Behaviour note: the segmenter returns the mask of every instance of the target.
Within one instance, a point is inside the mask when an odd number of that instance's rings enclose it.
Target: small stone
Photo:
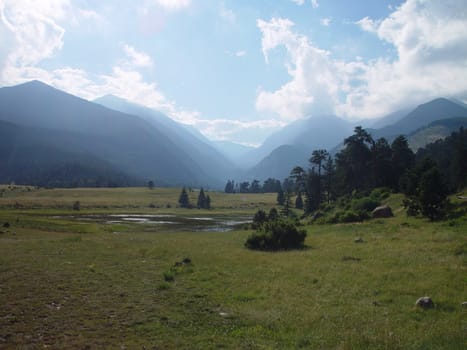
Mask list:
[[[228,317],[229,316],[228,313],[224,312],[219,312],[219,315],[222,317]]]
[[[354,243],[364,243],[364,242],[363,238],[359,237],[357,237],[354,239]]]
[[[467,308],[467,301],[465,301],[461,303],[462,307]]]
[[[425,309],[432,308],[434,307],[434,304],[431,298],[427,296],[417,299],[415,305],[421,307]]]

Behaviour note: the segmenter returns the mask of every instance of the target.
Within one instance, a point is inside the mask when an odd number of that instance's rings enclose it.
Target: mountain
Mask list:
[[[205,185],[215,183],[219,185],[223,182],[212,177],[201,167],[180,147],[162,132],[141,118],[104,107],[56,89],[37,81],[0,89],[0,119],[20,126],[53,130],[56,136],[62,141],[59,146],[71,153],[90,154],[100,161],[110,165],[117,170],[136,178],[155,181],[156,184],[187,185]],[[69,140],[58,137],[62,132],[69,132],[80,136]]]
[[[467,117],[467,108],[458,103],[449,100],[444,98],[439,98],[420,105],[414,109],[398,121],[388,126],[379,129],[373,132],[372,133],[375,138],[384,137],[390,140],[398,135],[402,134],[406,135],[435,121],[457,117]]]
[[[238,166],[242,167],[243,163],[243,159],[245,155],[250,151],[254,150],[254,147],[247,146],[232,142],[228,141],[213,141],[212,143],[217,149],[220,152],[235,164]]]
[[[16,183],[51,187],[102,186],[124,186],[140,184],[144,182],[117,170],[109,164],[95,157],[84,149],[72,151],[66,146],[78,142],[82,135],[64,131],[58,131],[14,125],[8,122],[0,121],[0,174],[0,183]]]
[[[458,131],[460,127],[467,128],[467,117],[460,117],[456,118],[453,118],[438,120],[434,122],[411,133],[408,137],[409,145],[415,153],[419,148],[425,147],[428,144],[447,137],[453,132]]]
[[[302,149],[292,145],[282,145],[272,151],[268,156],[261,160],[258,164],[247,171],[245,178],[252,180],[257,179],[263,181],[268,178],[275,178],[281,180],[289,176],[291,169],[296,166],[306,167],[308,162],[310,155]]]
[[[94,102],[117,111],[137,116],[151,124],[154,129],[158,130],[174,144],[196,162],[199,167],[209,172],[210,176],[222,182],[230,177],[234,171],[234,164],[222,154],[198,131],[192,127],[180,124],[176,122],[164,114],[155,110],[136,104],[130,102],[112,95],[107,95],[98,99],[94,100]]]
[[[294,146],[309,156],[314,149],[328,149],[333,147],[350,134],[353,129],[350,123],[335,116],[329,115],[327,116],[316,116],[301,120],[296,121],[290,124],[268,137],[260,147],[251,151],[245,156],[248,160],[250,166],[257,164],[265,157],[269,155],[273,150],[283,145],[289,145]]]
[[[410,111],[410,109],[406,109],[398,111],[389,114],[381,118],[374,120],[366,121],[362,121],[363,127],[368,128],[377,129],[385,127],[393,124],[397,122],[406,116]]]

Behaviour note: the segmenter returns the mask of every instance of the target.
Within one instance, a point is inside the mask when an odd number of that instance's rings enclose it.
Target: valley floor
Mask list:
[[[0,224],[8,222],[10,227],[0,227],[0,348],[45,348],[208,349],[212,348],[251,349],[465,349],[467,345],[467,308],[461,305],[467,298],[467,217],[436,223],[408,217],[395,207],[396,217],[353,224],[305,226],[308,236],[304,250],[273,253],[249,251],[243,245],[251,231],[242,226],[229,232],[192,232],[136,222],[114,223],[75,219],[78,215],[135,213],[157,215],[171,214],[189,217],[250,216],[259,208],[268,209],[274,205],[275,194],[233,195],[211,193],[213,210],[186,210],[175,208],[179,190],[167,189],[96,189],[48,190],[19,187],[14,190],[5,188],[0,204]],[[426,295],[433,299],[436,308],[425,310],[415,307],[415,300]],[[80,202],[80,211],[71,210],[76,201]],[[363,237],[363,243],[354,243],[355,237]]]

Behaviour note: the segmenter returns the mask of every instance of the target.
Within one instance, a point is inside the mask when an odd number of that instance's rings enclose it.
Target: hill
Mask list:
[[[82,135],[69,132],[19,126],[6,122],[0,121],[0,174],[0,183],[10,183],[25,184],[50,187],[74,187],[78,186],[97,187],[127,186],[137,184],[142,184],[142,181],[117,170],[107,162],[97,158],[88,150],[83,147],[67,147],[71,144],[77,144],[83,139]]]
[[[389,140],[401,134],[407,135],[429,124],[438,120],[454,118],[455,117],[467,117],[467,108],[457,103],[444,98],[439,98],[423,104],[419,105],[404,117],[392,124],[374,131],[374,136],[379,137],[385,137]]]
[[[433,122],[428,125],[413,132],[408,136],[409,145],[415,153],[419,148],[425,147],[428,144],[447,137],[453,132],[459,130],[460,127],[467,127],[467,117],[459,117],[457,118],[453,118],[438,120]]]
[[[222,182],[207,175],[206,171],[201,167],[176,143],[144,119],[101,106],[56,89],[37,81],[0,89],[0,120],[9,122],[22,126],[54,130],[58,141],[55,146],[66,148],[69,152],[88,155],[92,154],[99,162],[108,163],[117,170],[137,178],[154,181],[158,184],[167,184],[208,185]],[[68,140],[60,136],[64,131],[79,134],[79,136]]]
[[[263,181],[268,178],[275,178],[281,180],[289,176],[291,169],[296,166],[306,167],[308,163],[309,154],[298,147],[290,145],[282,145],[274,150],[266,157],[255,166],[246,172],[245,178],[250,179],[257,179]]]
[[[209,173],[210,177],[222,181],[230,177],[234,169],[234,165],[210,143],[210,141],[192,127],[183,125],[178,123],[161,112],[133,103],[112,95],[108,95],[95,100],[94,102],[114,110],[139,117],[150,123],[153,128],[159,131],[174,144],[194,161],[200,168]],[[216,163],[215,167],[211,166]]]

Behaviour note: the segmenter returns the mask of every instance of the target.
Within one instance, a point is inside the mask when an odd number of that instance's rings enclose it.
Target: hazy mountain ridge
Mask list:
[[[150,123],[153,128],[159,131],[174,144],[190,157],[204,172],[209,173],[210,177],[218,180],[219,182],[228,177],[235,171],[235,166],[222,154],[199,132],[188,126],[180,124],[170,118],[161,112],[133,103],[112,95],[108,95],[95,100],[94,102],[114,110],[139,117]],[[215,167],[211,166],[216,163]]]
[[[8,121],[19,125],[31,127],[40,127],[60,131],[80,133],[82,137],[63,141],[61,145],[70,149],[84,150],[119,170],[132,176],[162,183],[177,185],[182,184],[196,185],[221,184],[222,180],[213,178],[176,144],[171,141],[166,135],[146,121],[136,116],[125,114],[82,99],[53,88],[45,84],[36,81],[28,83],[0,89],[0,120]]]

